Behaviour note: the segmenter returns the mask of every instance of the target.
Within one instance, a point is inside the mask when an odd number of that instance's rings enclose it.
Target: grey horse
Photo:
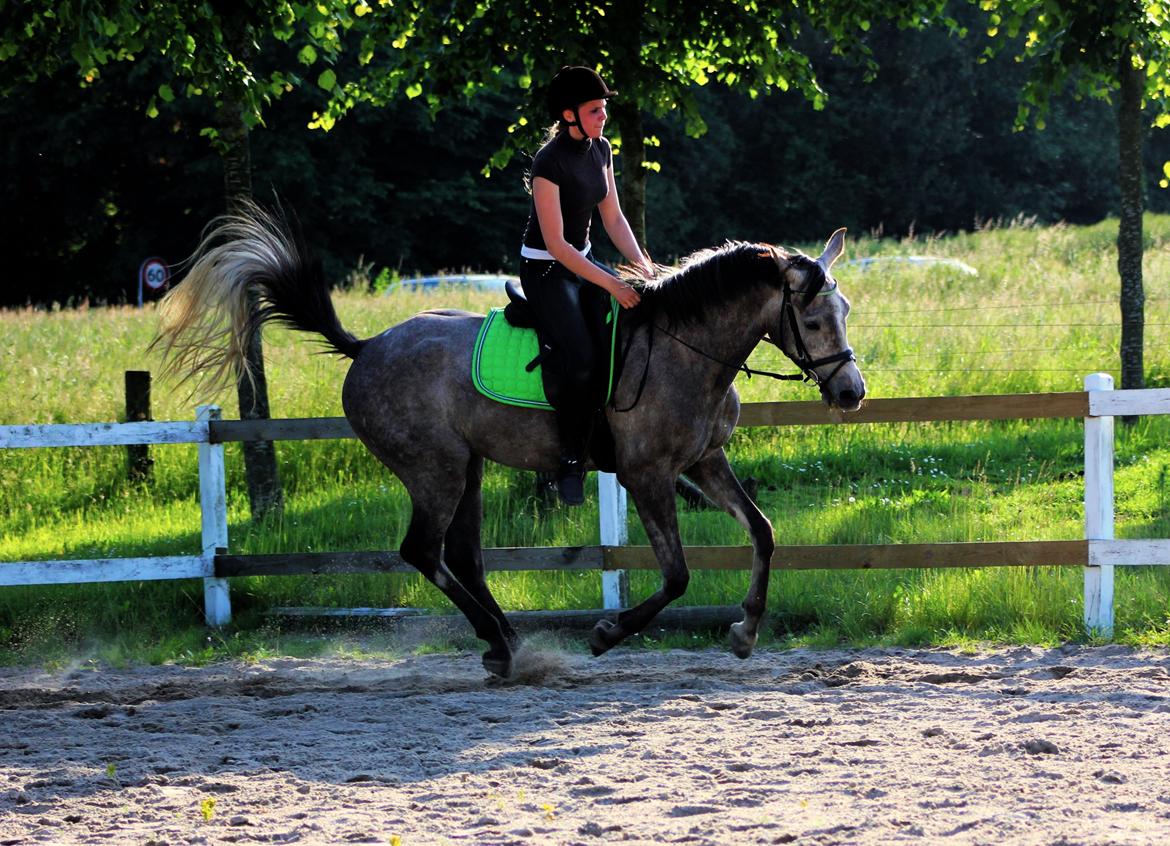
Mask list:
[[[340,326],[320,266],[309,259],[300,233],[282,216],[251,205],[210,228],[185,279],[165,298],[156,346],[163,350],[170,373],[218,385],[248,376],[243,354],[251,334],[269,320],[322,336],[330,349],[353,360],[342,388],[343,411],[358,437],[403,483],[412,501],[412,515],[400,553],[459,608],[488,647],[482,661],[489,673],[508,677],[519,638],[486,585],[481,543],[483,460],[532,471],[555,470],[560,451],[552,413],[500,404],[478,393],[470,377],[472,349],[483,316],[459,310],[437,309],[422,312],[372,338],[360,341]],[[846,412],[859,408],[866,388],[845,336],[849,304],[829,271],[843,250],[844,230],[838,230],[817,259],[763,244],[737,242],[697,253],[653,280],[640,280],[642,303],[620,321],[619,346],[625,350],[625,365],[605,414],[613,434],[617,477],[634,502],[662,571],[662,587],[638,604],[596,624],[588,639],[596,656],[643,629],[668,603],[684,594],[689,577],[676,517],[675,482],[682,473],[747,529],[755,552],[742,620],[730,628],[731,649],[741,659],[751,655],[764,611],[774,542],[772,526],[736,480],[724,450],[735,427],[741,405],[732,381],[761,339],[775,344],[819,387],[826,402]]]

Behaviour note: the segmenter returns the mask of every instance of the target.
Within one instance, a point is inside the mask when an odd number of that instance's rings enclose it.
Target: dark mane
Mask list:
[[[755,287],[779,284],[780,276],[775,257],[777,253],[784,258],[794,258],[763,243],[729,242],[723,246],[699,251],[683,259],[679,269],[660,277],[641,288],[642,303],[637,309],[642,312],[661,312],[671,324],[690,322],[702,316],[708,309],[726,304],[738,294]],[[634,283],[640,280],[628,278]]]

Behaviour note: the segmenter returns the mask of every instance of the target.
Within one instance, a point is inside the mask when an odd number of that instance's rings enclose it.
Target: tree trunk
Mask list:
[[[609,106],[620,129],[622,166],[620,199],[623,211],[640,246],[648,251],[646,239],[645,217],[647,170],[645,166],[645,140],[641,114],[636,104],[624,104],[614,99]]]
[[[252,197],[249,131],[244,119],[242,99],[229,83],[225,89],[218,117],[227,211],[231,214],[239,211],[243,203]],[[280,513],[283,508],[283,495],[277,467],[273,442],[243,442],[246,481],[252,519],[258,521]],[[260,332],[255,332],[245,354],[254,378],[242,376],[236,381],[241,420],[268,419],[270,414]],[[250,36],[246,23],[236,16],[231,27],[225,21],[225,32],[231,41],[231,51],[247,64],[251,62]],[[250,296],[250,307],[254,310],[256,306],[254,291]]]
[[[1144,71],[1134,68],[1129,50],[1124,50],[1119,63],[1120,93],[1118,115],[1120,209],[1119,230],[1117,242],[1120,283],[1121,339],[1120,347],[1121,389],[1144,388],[1143,348],[1144,320],[1144,295],[1142,269],[1143,253],[1143,166],[1144,128],[1141,102],[1144,90]]]

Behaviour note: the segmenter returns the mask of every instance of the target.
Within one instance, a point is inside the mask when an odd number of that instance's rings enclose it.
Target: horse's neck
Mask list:
[[[683,376],[696,384],[714,388],[720,397],[730,385],[738,371],[765,334],[765,323],[762,315],[767,299],[765,291],[749,292],[721,306],[708,308],[702,318],[670,326],[664,314],[653,314],[649,320],[658,336],[654,341],[653,358],[659,361],[664,372]]]

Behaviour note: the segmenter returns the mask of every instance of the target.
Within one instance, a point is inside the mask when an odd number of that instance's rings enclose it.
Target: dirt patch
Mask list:
[[[0,843],[364,843],[599,844],[608,842],[722,844],[919,842],[924,843],[1161,844],[1170,828],[1170,653],[1113,647],[1018,648],[973,654],[910,650],[763,652],[744,662],[722,652],[652,652],[617,650],[599,659],[559,653],[529,655],[522,683],[487,680],[476,655],[414,657],[392,661],[274,659],[253,665],[64,672],[0,670]]]

